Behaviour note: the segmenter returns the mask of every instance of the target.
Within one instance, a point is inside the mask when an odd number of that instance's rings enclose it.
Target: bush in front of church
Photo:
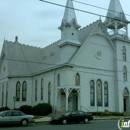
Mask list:
[[[51,113],[52,113],[52,106],[50,104],[46,103],[40,103],[32,107],[32,114],[36,115],[40,115],[45,116]]]
[[[26,114],[31,114],[32,106],[26,105],[24,105],[20,107],[19,110],[25,113]]]
[[[0,112],[6,110],[11,110],[7,107],[2,107],[1,109],[0,107]]]

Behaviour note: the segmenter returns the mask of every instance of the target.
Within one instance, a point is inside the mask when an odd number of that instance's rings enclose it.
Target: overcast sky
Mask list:
[[[60,39],[61,35],[61,31],[57,28],[60,26],[62,18],[63,18],[64,10],[66,10],[62,7],[57,6],[42,2],[38,0],[0,0],[0,51],[1,51],[3,44],[4,38],[9,41],[13,41],[15,40],[15,36],[18,36],[18,39],[20,43],[28,45],[40,47],[42,48]],[[90,14],[77,11],[76,12],[77,20],[79,24],[83,27],[99,19],[99,16],[90,15]],[[74,2],[74,7],[83,10],[104,15],[106,15],[107,11],[84,5]],[[76,0],[82,2],[83,2],[97,6],[99,6],[107,9],[109,6],[110,0]],[[130,0],[120,0],[123,9],[125,13],[126,14],[130,14]],[[54,2],[59,4],[66,5],[66,0],[48,0],[46,1]],[[130,20],[130,16],[126,16],[128,20]],[[104,18],[102,18],[102,21],[104,21]],[[129,33],[130,31],[130,25],[129,27]],[[130,32],[129,35],[130,37]]]

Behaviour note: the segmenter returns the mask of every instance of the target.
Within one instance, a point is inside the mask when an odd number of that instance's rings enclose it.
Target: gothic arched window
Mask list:
[[[21,85],[19,81],[18,81],[16,85],[16,101],[20,101],[20,89]]]
[[[50,105],[51,101],[51,83],[49,81],[48,88],[48,102]]]
[[[35,101],[37,101],[37,79],[35,82]]]
[[[8,82],[6,85],[6,107],[7,107],[8,95]]]
[[[127,70],[126,66],[124,66],[123,73],[124,82],[125,81],[127,81]]]
[[[108,83],[106,81],[104,84],[104,101],[105,107],[108,107]]]
[[[2,86],[2,107],[4,107],[4,83]]]
[[[95,85],[93,84],[95,84],[93,80],[91,80],[90,85],[90,102],[91,106],[94,106],[95,104]]]
[[[60,86],[60,75],[58,73],[57,78],[57,86]]]
[[[22,101],[26,101],[27,89],[27,83],[24,81],[22,85]]]
[[[125,88],[123,93],[125,96],[129,96],[129,92],[127,88]]]
[[[41,80],[41,100],[43,100],[43,77]]]
[[[101,80],[97,80],[97,85],[96,83],[97,87],[96,85],[97,91],[97,106],[102,106],[102,84]]]
[[[77,72],[75,79],[75,84],[76,86],[80,86],[80,76]]]
[[[122,52],[123,60],[124,61],[126,61],[126,48],[123,46]]]

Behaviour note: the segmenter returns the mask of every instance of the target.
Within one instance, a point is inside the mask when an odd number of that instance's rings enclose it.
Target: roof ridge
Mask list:
[[[91,24],[84,26],[86,27],[80,28],[79,32],[80,31],[83,30],[91,26],[95,23],[101,20],[97,20],[92,23],[89,23]]]
[[[23,46],[27,46],[39,49],[43,49],[40,47],[34,46],[21,43],[20,42],[16,43],[11,41],[5,40],[6,43],[7,41],[10,45],[10,43],[13,44],[18,44]]]
[[[58,40],[44,47],[43,49],[45,49],[51,46],[52,45],[53,45],[59,42],[61,39]]]

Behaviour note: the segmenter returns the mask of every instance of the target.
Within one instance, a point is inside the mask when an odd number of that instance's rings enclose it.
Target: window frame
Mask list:
[[[22,101],[26,101],[27,97],[27,84],[25,80],[22,85]]]
[[[37,84],[38,84],[36,79],[35,82],[35,101],[37,101]]]
[[[41,80],[41,100],[43,100],[43,77]]]
[[[16,84],[16,101],[20,101],[20,96],[21,84],[19,80]]]
[[[106,81],[104,84],[104,106],[107,107],[109,106],[109,90],[108,83]]]
[[[90,83],[90,104],[91,106],[95,106],[95,84],[94,80],[91,80]]]
[[[102,81],[100,79],[98,79],[96,84],[96,88],[97,88],[97,106],[102,106],[102,101],[104,100],[102,99]],[[99,83],[100,83],[100,86],[99,86]],[[100,88],[99,88],[100,87]]]
[[[75,80],[75,84],[76,86],[80,86],[80,77],[79,73],[76,73]]]

